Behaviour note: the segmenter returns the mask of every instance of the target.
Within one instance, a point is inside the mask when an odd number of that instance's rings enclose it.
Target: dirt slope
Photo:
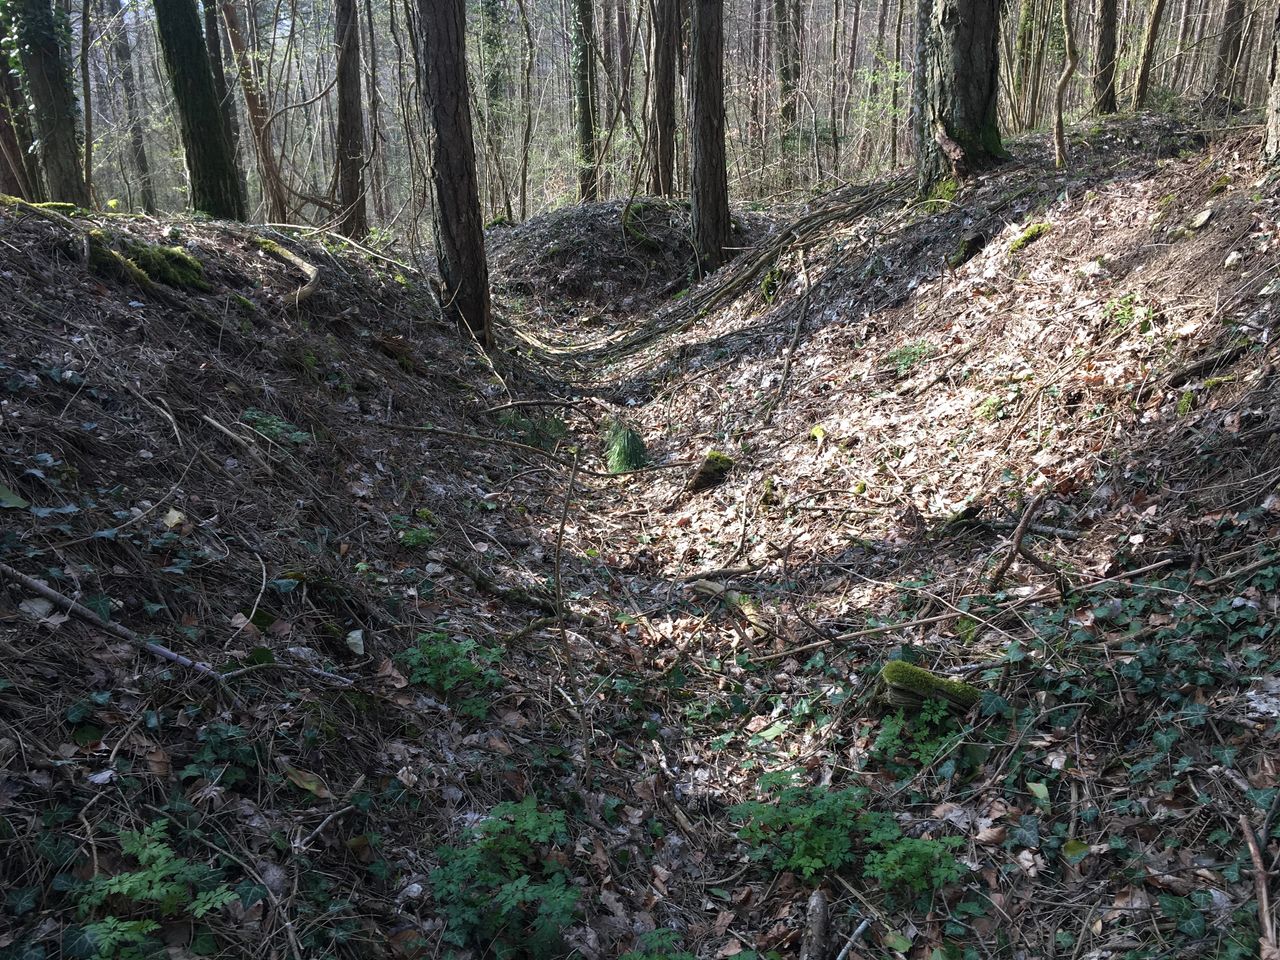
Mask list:
[[[146,921],[171,955],[394,956],[618,956],[662,930],[647,956],[799,955],[813,890],[830,905],[824,956],[1063,957],[1254,956],[1260,933],[1245,823],[1264,840],[1275,825],[1277,500],[1280,454],[1273,359],[1280,203],[1248,137],[1213,141],[1150,118],[1074,134],[1072,170],[1054,173],[1043,142],[1018,144],[1017,161],[957,196],[916,205],[899,183],[852,187],[816,202],[783,230],[743,215],[757,248],[690,290],[673,241],[641,253],[608,204],[495,231],[495,283],[509,351],[491,363],[438,323],[429,290],[410,269],[365,252],[199,223],[72,219],[1,207],[0,561],[132,632],[237,676],[223,684],[160,660],[11,580],[0,594],[0,956],[82,955],[103,948],[103,920]],[[133,890],[93,899],[105,879],[146,872],[116,834],[164,820],[169,852],[193,863],[192,891],[169,911]],[[967,712],[887,705],[875,679],[886,660],[904,659],[977,685],[981,701]],[[99,249],[104,241],[139,264],[156,245],[180,247],[202,264],[186,290],[138,277]],[[640,431],[654,470],[608,478],[600,438],[618,417]],[[692,494],[686,480],[708,448],[734,458],[725,482]],[[224,881],[226,901],[196,918],[190,898]]]

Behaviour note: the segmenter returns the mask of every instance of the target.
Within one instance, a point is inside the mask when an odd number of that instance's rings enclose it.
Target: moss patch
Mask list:
[[[203,275],[203,266],[198,259],[181,248],[152,244],[125,238],[117,238],[100,229],[87,231],[90,270],[100,276],[148,289],[157,282],[176,289],[207,291],[211,288]]]
[[[979,688],[966,683],[938,676],[930,671],[899,660],[893,660],[885,664],[881,672],[881,677],[889,688],[894,700],[908,699],[912,701],[942,700],[966,711],[981,700],[982,692]]]
[[[1009,249],[1010,254],[1017,254],[1049,233],[1053,226],[1047,222],[1038,222],[1030,225],[1014,240]]]

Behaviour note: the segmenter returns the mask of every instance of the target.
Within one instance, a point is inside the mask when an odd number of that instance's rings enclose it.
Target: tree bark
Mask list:
[[[1118,109],[1116,90],[1118,0],[1098,0],[1097,15],[1097,34],[1093,84],[1096,108],[1100,114],[1115,114]]]
[[[997,124],[999,0],[937,0],[931,13],[924,45],[922,129],[915,136],[922,149],[917,161],[918,183],[921,194],[929,194],[937,184],[948,177],[961,181],[1006,159]]]
[[[1223,16],[1223,23],[1214,64],[1214,70],[1210,93],[1214,97],[1222,101],[1230,101],[1234,94],[1238,76],[1237,68],[1241,52],[1242,31],[1245,11],[1245,0],[1226,0]]]
[[[13,9],[19,52],[25,82],[32,106],[35,132],[38,138],[40,160],[49,197],[53,200],[88,207],[89,199],[81,164],[77,121],[79,110],[74,92],[68,53],[60,38],[65,33],[49,0],[17,0]]]
[[[1153,0],[1143,38],[1131,104],[1131,109],[1135,112],[1142,109],[1149,91],[1150,72],[1163,14],[1167,0]]]
[[[106,0],[106,10],[110,17],[112,54],[120,74],[120,83],[124,96],[128,129],[130,155],[138,177],[142,209],[149,214],[154,214],[157,210],[153,179],[146,147],[146,139],[133,62],[133,51],[124,14],[120,0]]]
[[[40,172],[32,151],[33,140],[17,75],[4,44],[0,44],[0,191],[34,202],[42,199]],[[0,15],[0,37],[9,35],[9,23]]]
[[[1076,69],[1078,56],[1074,36],[1069,0],[1060,0],[1064,43],[1064,65],[1055,88],[1055,104],[1053,128],[1053,134],[1055,153],[1055,166],[1060,169],[1066,165],[1067,159],[1064,126],[1064,99],[1068,85]]]
[[[224,127],[224,132],[233,148],[241,192],[248,204],[248,185],[241,154],[241,131],[235,100],[228,83],[226,73],[226,54],[221,35],[218,0],[202,0],[202,8],[206,42],[214,83],[220,106],[220,119]]]
[[[691,0],[693,17],[691,64],[692,188],[691,206],[694,243],[702,268],[709,273],[725,262],[730,241],[731,223],[728,202],[727,175],[725,156],[725,126],[723,48],[723,0]]]
[[[1264,157],[1274,163],[1280,163],[1280,8],[1277,9],[1268,68],[1269,91],[1267,109],[1267,129],[1264,147]]]
[[[444,289],[443,305],[447,314],[473,335],[486,348],[492,346],[491,310],[488,275],[478,189],[465,49],[466,16],[464,0],[418,0],[421,50],[419,61],[425,102],[434,127],[433,176],[436,198],[436,245]]]
[[[191,206],[215,218],[245,220],[245,201],[241,191],[232,148],[222,124],[216,120],[220,110],[208,54],[194,0],[154,0],[157,31],[175,102],[190,184]]]
[[[358,239],[368,234],[367,204],[364,185],[365,139],[360,60],[360,34],[356,0],[335,0],[335,40],[337,47],[336,81],[337,99],[336,171],[339,217],[338,230],[345,236]]]
[[[777,34],[775,46],[777,57],[777,69],[780,93],[779,111],[782,123],[783,138],[793,135],[797,119],[798,89],[800,74],[800,55],[801,17],[798,0],[774,0],[774,21]]]
[[[652,72],[653,93],[651,190],[657,196],[673,196],[675,191],[674,172],[676,125],[676,59],[680,30],[679,12],[677,0],[655,0],[653,9]]]
[[[593,0],[573,0],[573,62],[578,162],[579,198],[581,202],[593,202],[599,199],[598,167],[596,153],[596,135],[597,125],[595,39]]]
[[[274,222],[287,222],[290,216],[287,192],[270,133],[270,115],[266,101],[262,93],[255,65],[254,53],[249,49],[234,0],[221,0],[221,10],[229,44],[234,55],[257,154],[259,170],[268,219]]]

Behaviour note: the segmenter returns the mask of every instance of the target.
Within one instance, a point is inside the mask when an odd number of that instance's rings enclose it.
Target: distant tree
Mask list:
[[[465,46],[466,22],[465,0],[418,0],[420,27],[422,89],[434,129],[433,174],[437,208],[436,239],[439,265],[444,286],[444,307],[448,316],[470,331],[485,348],[492,346],[490,294],[477,180]]]
[[[10,34],[11,28],[4,3],[0,1],[0,191],[32,201],[42,200],[40,173],[33,150],[34,139],[29,126],[25,102],[18,81],[18,75],[3,39]]]
[[[1116,89],[1118,0],[1098,0],[1097,15],[1097,30],[1093,82],[1096,109],[1103,114],[1113,114],[1118,110]]]
[[[1165,7],[1167,0],[1153,0],[1144,32],[1138,62],[1136,77],[1130,107],[1135,111],[1141,110],[1145,104],[1146,98],[1149,92],[1150,73]]]
[[[799,0],[774,0],[774,20],[776,33],[775,46],[777,58],[777,70],[780,93],[780,114],[784,137],[793,134],[797,118],[797,106],[800,75],[801,41],[802,20]]]
[[[1067,160],[1064,124],[1064,112],[1066,91],[1077,65],[1078,55],[1075,43],[1070,0],[1060,0],[1061,24],[1063,29],[1064,47],[1064,65],[1055,88],[1055,103],[1053,123],[1053,138],[1055,153],[1055,166],[1060,169],[1066,165]]]
[[[138,178],[141,204],[144,211],[152,215],[157,210],[153,179],[146,147],[146,138],[142,120],[142,112],[133,64],[133,53],[126,22],[120,0],[106,0],[105,6],[109,19],[108,28],[110,41],[110,50],[120,77],[120,84],[124,96],[128,129],[130,155]]]
[[[1280,7],[1278,7],[1272,38],[1272,45],[1269,59],[1268,72],[1269,89],[1267,111],[1267,130],[1264,150],[1266,158],[1273,162],[1280,163]]]
[[[573,0],[572,9],[573,65],[578,163],[579,197],[580,202],[592,202],[599,198],[598,168],[596,153],[597,125],[595,39],[593,0]]]
[[[651,190],[656,196],[673,196],[675,191],[676,85],[676,63],[680,37],[679,0],[655,0],[651,58],[652,104],[651,133]]]
[[[363,100],[361,92],[360,33],[355,0],[335,0],[335,41],[337,48],[336,82],[337,92],[336,174],[339,209],[338,231],[347,237],[362,238],[369,232],[364,180],[365,148]]]
[[[221,108],[215,87],[211,65],[194,0],[154,0],[157,31],[174,98],[190,183],[190,197],[192,208],[217,218],[243,221],[247,215],[232,147],[221,119]]]
[[[1006,159],[997,123],[998,67],[1000,0],[935,0],[926,26],[921,67],[921,99],[916,131],[918,187],[923,195],[948,177],[961,181]]]
[[[89,198],[81,164],[78,121],[79,109],[73,87],[72,74],[66,42],[69,35],[64,13],[55,13],[50,0],[15,0],[12,10],[23,77],[31,104],[41,164],[49,198],[55,201],[73,203],[87,208]]]
[[[1226,0],[1223,13],[1222,27],[1215,57],[1213,74],[1209,94],[1222,101],[1230,101],[1234,94],[1238,73],[1238,63],[1240,58],[1245,8],[1244,0]]]
[[[715,270],[726,260],[731,231],[725,152],[725,120],[723,54],[723,0],[691,0],[693,21],[691,63],[692,181],[691,206],[694,242],[703,270]]]

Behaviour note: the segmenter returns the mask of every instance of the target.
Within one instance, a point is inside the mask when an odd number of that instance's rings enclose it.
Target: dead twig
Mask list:
[[[1040,493],[1026,507],[1012,536],[1010,548],[991,577],[989,585],[993,591],[998,588],[1014,559],[1022,550],[1022,542],[1029,526],[1044,500],[1044,495]]]

